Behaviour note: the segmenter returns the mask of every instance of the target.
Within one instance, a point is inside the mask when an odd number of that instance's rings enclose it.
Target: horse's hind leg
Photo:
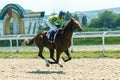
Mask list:
[[[65,51],[65,53],[68,57],[68,59],[66,59],[62,57],[63,61],[66,62],[70,60],[71,60],[71,56],[68,49]]]
[[[38,56],[45,60],[46,64],[46,66],[49,66],[49,64],[48,60],[44,57],[42,53],[43,51],[43,47],[39,47],[39,52]]]
[[[44,58],[43,54],[42,56],[43,48],[44,47],[39,47],[39,52],[38,56],[42,58],[43,60]]]

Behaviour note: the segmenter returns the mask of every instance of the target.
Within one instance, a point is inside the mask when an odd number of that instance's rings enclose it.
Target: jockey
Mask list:
[[[64,11],[60,11],[59,14],[60,15],[56,15],[50,16],[46,22],[47,26],[50,28],[48,32],[50,32],[49,39],[47,40],[51,41],[54,39],[52,38],[54,34],[58,29],[58,28],[62,28],[63,27],[65,22],[64,23],[65,12]]]

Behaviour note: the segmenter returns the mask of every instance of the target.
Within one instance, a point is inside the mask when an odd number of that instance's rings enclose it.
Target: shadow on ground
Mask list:
[[[65,74],[65,72],[61,71],[30,71],[26,73],[37,74]]]

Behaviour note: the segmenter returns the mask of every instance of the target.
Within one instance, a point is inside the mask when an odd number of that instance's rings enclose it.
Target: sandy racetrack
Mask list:
[[[62,68],[57,65],[50,65],[50,67],[46,67],[45,62],[43,60],[39,59],[0,59],[0,80],[120,80],[120,59],[72,59],[71,61],[64,63],[61,59],[61,64],[62,62],[64,67]]]

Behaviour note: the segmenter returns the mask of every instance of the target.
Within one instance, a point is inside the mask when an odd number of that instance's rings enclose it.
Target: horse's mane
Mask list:
[[[71,19],[68,21],[67,21],[64,27],[65,28],[68,24],[69,26],[69,24],[71,20]]]
[[[63,29],[64,30],[66,31],[67,28],[68,30],[68,26],[69,28],[72,24],[71,23],[72,20],[75,20],[72,16],[69,21],[68,20]]]

